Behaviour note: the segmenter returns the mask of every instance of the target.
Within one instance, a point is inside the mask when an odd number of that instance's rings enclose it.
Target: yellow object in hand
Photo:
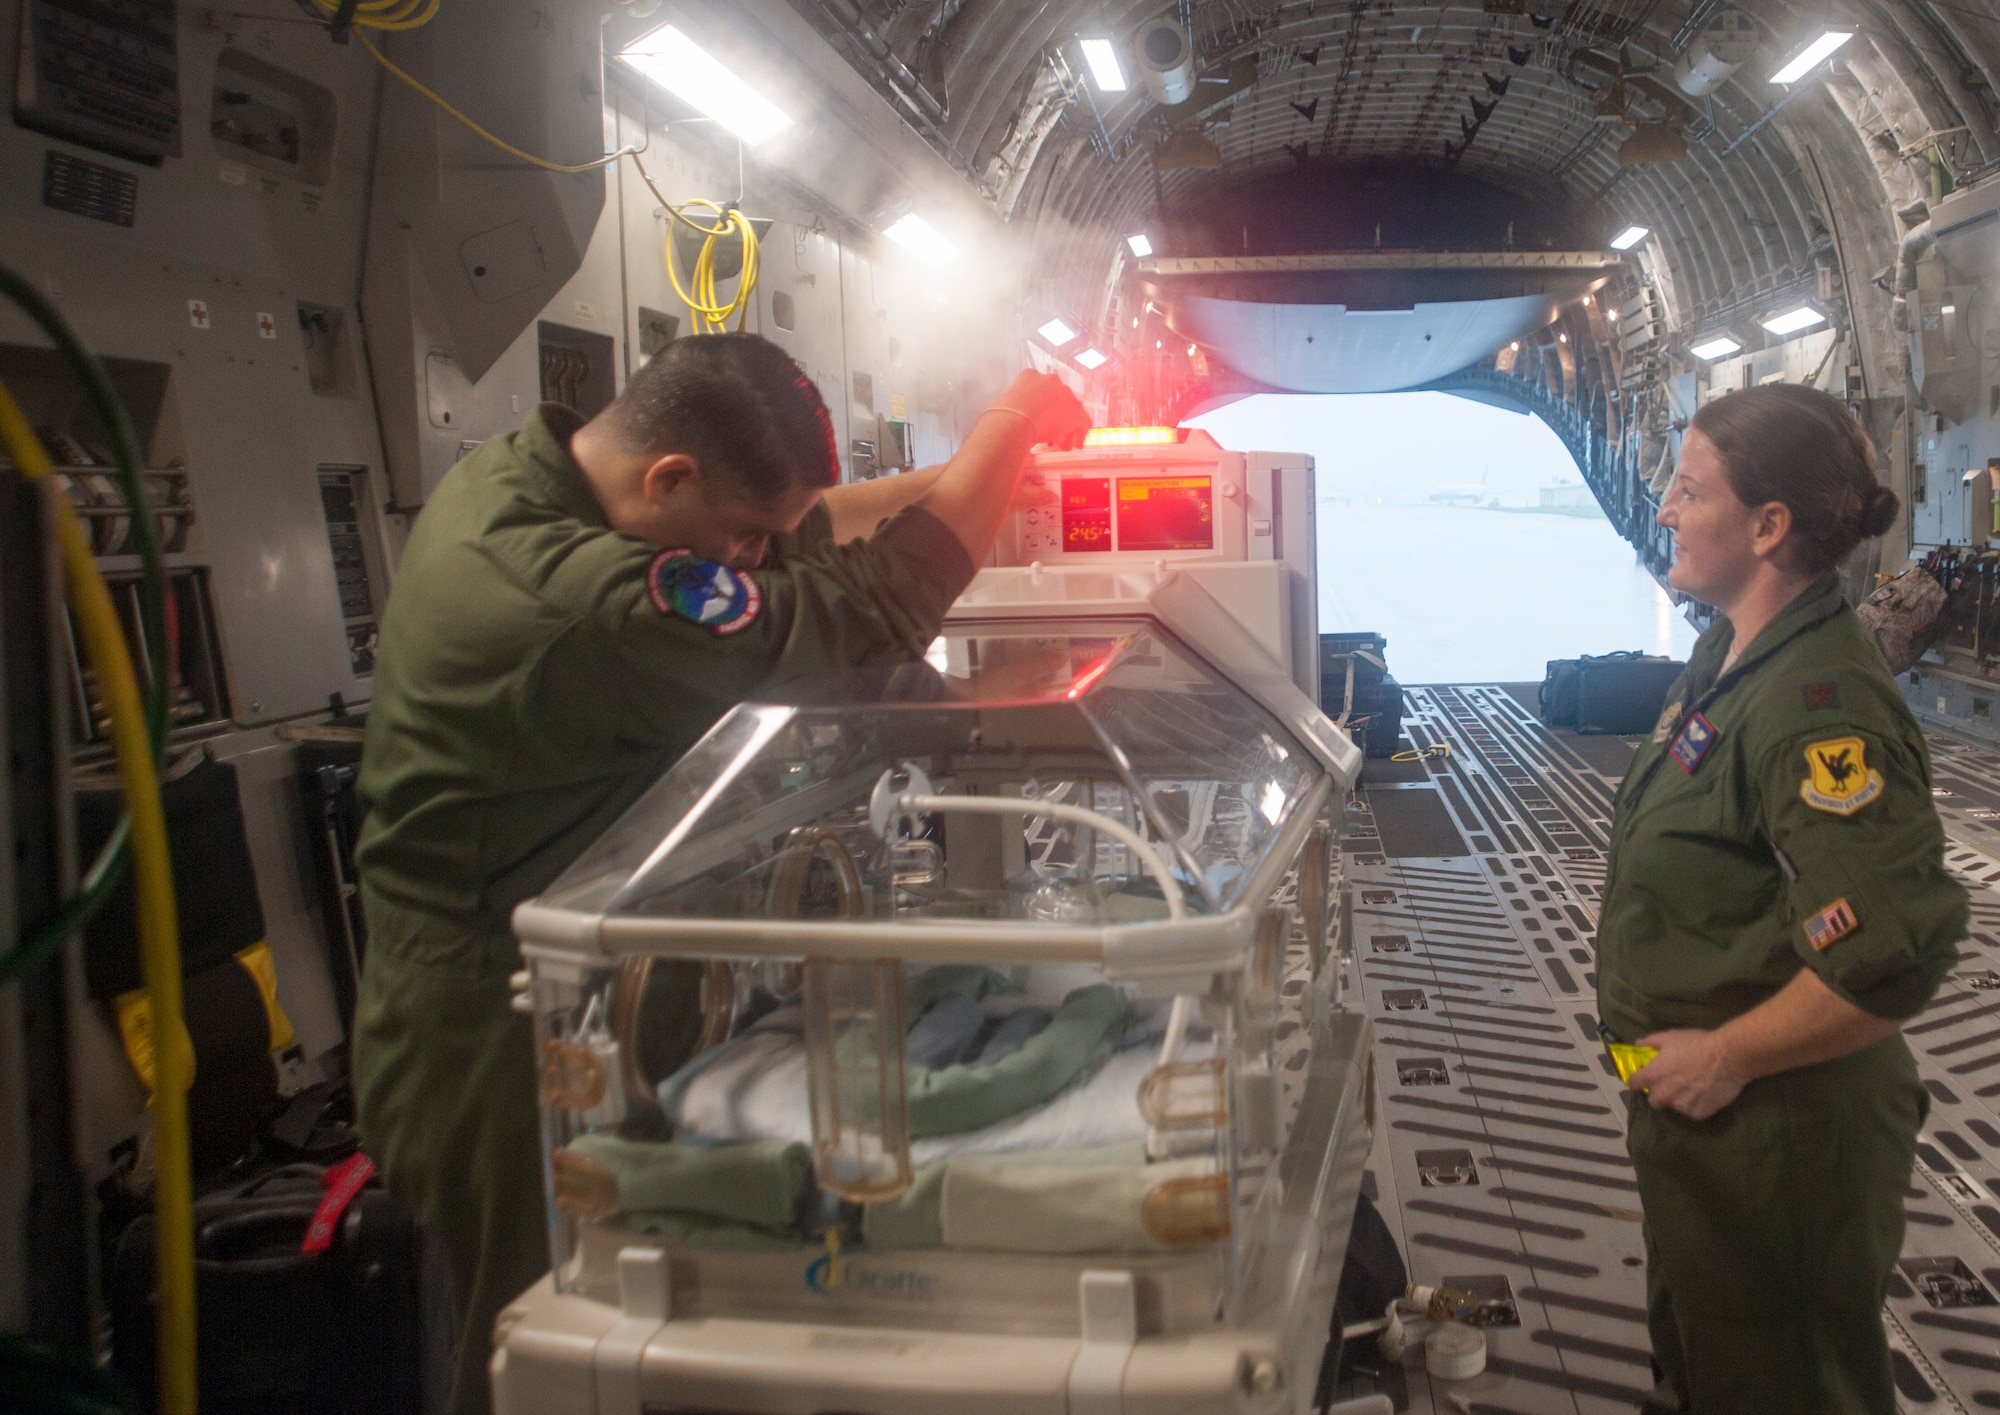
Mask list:
[[[1629,1083],[1633,1074],[1656,1058],[1659,1053],[1657,1048],[1646,1046],[1606,1041],[1605,1045],[1617,1070],[1621,1082]]]

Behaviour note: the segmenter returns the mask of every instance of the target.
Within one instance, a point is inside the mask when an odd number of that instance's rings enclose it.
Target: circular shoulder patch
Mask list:
[[[731,635],[751,625],[761,609],[761,592],[749,575],[715,561],[702,558],[685,549],[662,550],[648,565],[647,590],[658,612],[685,619],[720,635]]]

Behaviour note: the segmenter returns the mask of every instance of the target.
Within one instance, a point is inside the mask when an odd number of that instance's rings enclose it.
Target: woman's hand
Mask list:
[[[1750,1078],[1738,1071],[1720,1032],[1688,1029],[1658,1032],[1643,1038],[1639,1044],[1658,1049],[1659,1055],[1635,1072],[1627,1083],[1629,1089],[1646,1093],[1652,1107],[1671,1109],[1697,1121],[1710,1118],[1734,1101]]]

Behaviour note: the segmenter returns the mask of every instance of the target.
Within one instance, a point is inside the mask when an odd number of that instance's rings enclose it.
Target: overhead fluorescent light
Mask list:
[[[1826,316],[1810,306],[1801,306],[1761,321],[1762,327],[1774,334],[1782,336],[1792,334],[1826,322]]]
[[[1142,258],[1150,256],[1153,251],[1149,238],[1145,233],[1137,233],[1127,237],[1127,243],[1135,257]]]
[[[1062,347],[1077,337],[1077,332],[1060,318],[1053,318],[1038,328],[1037,332],[1054,347]]]
[[[641,36],[617,55],[624,63],[751,145],[761,143],[792,125],[793,120],[675,26],[668,23]]]
[[[1127,84],[1111,40],[1107,38],[1085,38],[1080,41],[1080,47],[1100,90],[1106,92],[1124,92]]]
[[[1704,360],[1712,360],[1739,352],[1742,346],[1736,341],[1726,336],[1719,336],[1703,343],[1691,346],[1690,351],[1695,356]]]
[[[941,266],[953,260],[959,254],[958,247],[917,214],[911,213],[903,216],[884,230],[884,235],[910,251],[928,264],[935,266]]]
[[[1650,234],[1650,228],[1635,224],[1627,227],[1611,240],[1610,244],[1613,249],[1620,251],[1630,250]]]
[[[1771,76],[1770,83],[1785,85],[1797,82],[1840,48],[1853,37],[1853,30],[1826,29],[1804,46],[1797,55]]]
[[[1087,347],[1075,356],[1075,362],[1087,370],[1094,370],[1107,362],[1107,356],[1094,347]]]

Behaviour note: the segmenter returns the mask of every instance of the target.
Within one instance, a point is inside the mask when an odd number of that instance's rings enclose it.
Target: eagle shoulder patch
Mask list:
[[[649,564],[646,574],[647,592],[660,614],[683,618],[722,637],[744,630],[755,620],[761,609],[761,592],[750,575],[697,555],[684,548],[660,551]]]
[[[1652,733],[1651,742],[1655,745],[1664,745],[1672,738],[1680,723],[1685,705],[1683,700],[1677,698],[1664,707]]]
[[[1844,817],[1852,815],[1879,797],[1885,788],[1881,772],[1866,766],[1865,744],[1859,736],[1849,736],[1812,743],[1804,751],[1810,774],[1800,785],[1800,797],[1808,805],[1823,812]]]

